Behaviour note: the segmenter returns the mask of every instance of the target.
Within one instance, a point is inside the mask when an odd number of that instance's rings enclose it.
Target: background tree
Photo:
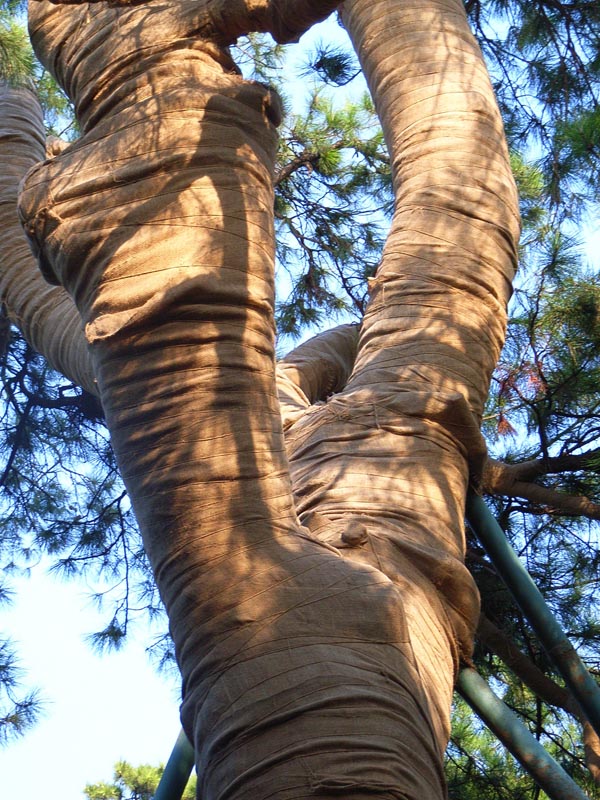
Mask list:
[[[520,185],[523,225],[520,274],[506,344],[494,379],[485,431],[494,460],[489,462],[483,487],[492,494],[497,517],[528,565],[530,572],[594,673],[598,671],[598,539],[597,384],[595,380],[598,352],[596,337],[597,273],[582,245],[585,228],[597,213],[598,142],[588,123],[598,106],[598,9],[582,4],[512,3],[495,6],[469,3],[472,20],[496,79],[494,83],[514,152],[513,167]],[[598,742],[585,724],[583,738],[573,734],[573,717],[581,722],[581,714],[569,699],[528,627],[474,546],[472,567],[479,578],[485,615],[479,632],[479,663],[506,686],[506,697],[551,749],[559,747],[559,760],[577,777],[584,762],[598,781]],[[587,784],[586,789],[593,797],[598,793]]]
[[[134,766],[125,761],[119,761],[115,766],[112,783],[102,783],[88,784],[83,793],[88,800],[152,800],[164,771],[164,765],[154,766],[145,764]],[[192,776],[186,787],[182,796],[182,800],[192,800],[196,795],[196,778]]]

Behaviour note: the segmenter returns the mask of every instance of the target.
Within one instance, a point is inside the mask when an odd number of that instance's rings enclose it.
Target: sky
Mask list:
[[[21,739],[0,750],[0,798],[18,798],[28,800],[81,800],[85,784],[111,780],[115,762],[124,759],[134,764],[166,762],[180,730],[178,711],[178,680],[160,678],[149,660],[139,635],[120,652],[99,657],[85,640],[85,636],[102,625],[103,618],[89,603],[86,590],[79,584],[61,582],[40,569],[34,569],[31,577],[17,582],[15,602],[2,612],[0,632],[9,631],[17,647],[21,666],[26,672],[26,685],[38,687],[46,707],[38,724]]]

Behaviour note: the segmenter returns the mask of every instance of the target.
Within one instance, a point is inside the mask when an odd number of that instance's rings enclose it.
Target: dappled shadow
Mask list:
[[[308,412],[286,433],[298,511],[320,538],[341,548],[347,558],[377,566],[402,588],[413,646],[432,706],[439,708],[439,726],[445,725],[452,691],[452,674],[460,655],[468,658],[478,611],[477,592],[464,565],[463,506],[469,479],[478,480],[486,451],[478,428],[490,377],[501,347],[518,237],[518,208],[501,121],[477,45],[469,34],[461,3],[396,4],[348,2],[343,15],[369,81],[390,151],[396,199],[392,226],[379,269],[370,284],[370,299],[363,323],[354,370],[344,390]]]
[[[450,209],[427,218],[427,233],[397,216],[363,329],[356,368],[345,391],[295,426],[294,475],[302,510],[314,510],[330,521],[339,546],[348,516],[360,516],[368,527],[369,548],[346,548],[358,557],[343,559],[335,549],[310,537],[296,522],[275,394],[273,344],[273,259],[271,178],[276,110],[268,89],[238,79],[225,52],[199,36],[198,7],[154,3],[125,10],[93,5],[80,10],[42,8],[48,48],[85,121],[83,139],[29,175],[21,207],[29,234],[37,240],[46,272],[70,289],[84,318],[114,446],[168,613],[184,680],[184,724],[195,741],[204,783],[226,788],[228,798],[269,791],[279,782],[292,794],[309,783],[315,797],[362,795],[374,786],[393,795],[401,784],[407,796],[440,796],[445,715],[437,694],[446,698],[452,678],[457,622],[449,623],[445,601],[458,586],[467,627],[472,623],[473,597],[460,565],[461,535],[457,515],[466,487],[466,451],[459,429],[469,418],[458,381],[447,386],[451,351],[457,364],[468,360],[478,322],[462,321],[453,266],[441,293],[432,290],[443,282],[432,266],[432,241],[444,240]],[[439,694],[415,672],[404,611],[408,605],[413,649],[421,639],[439,659]],[[419,207],[403,184],[399,190],[397,215]],[[410,614],[423,598],[428,620]],[[447,249],[434,261],[447,268]],[[450,405],[457,425],[447,424]],[[441,356],[429,356],[441,341]]]
[[[400,781],[432,796],[441,792],[441,772],[426,708],[410,660],[400,598],[390,581],[377,570],[347,562],[300,530],[294,512],[274,385],[271,167],[274,143],[269,92],[225,72],[226,56],[211,43],[177,30],[180,8],[154,5],[124,12],[96,7],[80,11],[46,10],[50,53],[61,53],[56,69],[68,84],[86,121],[83,139],[29,175],[21,205],[28,232],[37,242],[46,272],[68,287],[83,316],[114,446],[168,613],[184,680],[183,724],[195,741],[204,786],[227,786],[228,796],[262,795],[278,784],[293,790],[310,785],[315,796],[326,796],[346,785],[348,798],[374,783],[393,792]]]

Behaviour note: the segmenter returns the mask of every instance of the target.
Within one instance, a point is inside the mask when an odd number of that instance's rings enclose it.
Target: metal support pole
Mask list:
[[[596,732],[600,736],[600,689],[588,671],[547,605],[542,595],[512,548],[498,523],[481,497],[469,492],[467,499],[466,512],[468,521],[506,585],[531,625],[543,647],[556,666]]]
[[[522,765],[551,800],[588,800],[587,796],[549,754],[518,718],[492,691],[485,680],[474,669],[466,668],[460,671],[456,689],[476,713],[512,754]]]
[[[154,796],[154,800],[181,800],[184,791],[194,766],[194,750],[183,730],[181,730],[168,760]]]

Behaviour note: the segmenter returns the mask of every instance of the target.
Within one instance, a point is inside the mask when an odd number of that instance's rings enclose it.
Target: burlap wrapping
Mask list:
[[[21,200],[21,215],[46,275],[68,288],[82,316],[113,441],[169,618],[185,686],[182,719],[196,750],[202,798],[374,796],[432,798],[444,796],[441,762],[458,653],[468,654],[477,612],[477,594],[463,565],[462,513],[470,463],[476,466],[484,453],[476,422],[502,335],[502,305],[514,256],[514,200],[491,89],[458,0],[411,5],[403,0],[347,0],[344,15],[376,95],[392,153],[399,208],[362,330],[354,370],[333,364],[342,381],[330,384],[289,363],[284,370],[293,416],[287,433],[295,500],[284,445],[274,370],[272,174],[278,106],[269,89],[241,80],[224,48],[223,17],[215,24],[209,3],[156,1],[133,7],[33,5],[31,25],[37,51],[73,97],[85,132],[80,141],[28,174]],[[446,144],[427,145],[433,98],[452,94],[452,105],[442,101]],[[457,178],[457,163],[472,163],[478,141],[494,140],[472,182]],[[412,40],[419,43],[418,103],[407,103],[403,94],[414,74]],[[312,394],[343,389],[322,406],[311,407]],[[494,221],[478,219],[471,206],[487,202]],[[441,58],[459,66],[460,78],[438,67]],[[402,161],[408,132],[420,146]],[[451,176],[457,193],[430,188]],[[291,30],[294,3],[284,4]]]
[[[44,355],[52,366],[73,381],[95,394],[96,388],[84,339],[80,334],[81,320],[69,296],[61,289],[49,286],[42,277],[25,238],[17,214],[17,197],[19,184],[24,175],[34,164],[45,156],[45,144],[41,110],[38,102],[30,90],[1,86],[0,91],[0,226],[3,244],[0,274],[0,300],[4,305],[10,320],[20,328],[25,338],[34,349]]]

